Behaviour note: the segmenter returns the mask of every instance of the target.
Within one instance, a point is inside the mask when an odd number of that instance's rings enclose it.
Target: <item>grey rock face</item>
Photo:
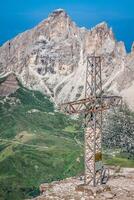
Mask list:
[[[85,75],[86,65],[86,56],[95,53],[102,56],[103,89],[110,93],[121,94],[130,106],[130,107],[134,109],[134,94],[131,93],[134,88],[134,54],[133,50],[130,54],[126,53],[125,47],[123,42],[117,42],[114,37],[112,30],[104,22],[89,30],[77,27],[74,22],[72,22],[69,16],[61,8],[52,13],[49,17],[34,28],[23,33],[11,40],[9,46],[9,41],[4,44],[0,49],[0,70],[1,76],[9,72],[14,72],[23,85],[28,88],[38,90],[52,97],[56,103],[61,103],[70,100],[78,99],[84,96]]]
[[[15,92],[19,87],[18,82],[14,74],[9,74],[5,79],[0,85],[0,96],[7,96]]]

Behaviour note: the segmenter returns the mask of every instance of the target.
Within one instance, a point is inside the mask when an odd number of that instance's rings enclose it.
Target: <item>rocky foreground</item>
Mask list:
[[[93,200],[91,199],[100,200],[105,200],[109,199],[120,200],[133,200],[134,198],[134,168],[128,169],[129,168],[124,168],[120,170],[115,169],[111,169],[110,174],[110,178],[107,184],[105,185],[99,186],[96,188],[94,188],[90,186],[84,186],[83,184],[83,180],[80,180],[80,178],[68,178],[64,180],[60,181],[53,182],[49,184],[43,184],[39,187],[42,192],[41,196],[35,198],[34,200],[85,200]]]

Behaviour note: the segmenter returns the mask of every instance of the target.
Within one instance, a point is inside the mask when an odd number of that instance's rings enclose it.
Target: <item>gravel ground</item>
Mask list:
[[[100,200],[105,200],[109,199],[118,200],[134,200],[134,168],[129,168],[131,169],[125,168],[120,169],[122,170],[112,169],[110,171],[111,177],[106,185],[102,185],[95,188],[94,188],[90,186],[84,186],[83,181],[81,181],[79,177],[75,178],[68,178],[64,180],[60,181],[53,182],[49,184],[43,184],[39,187],[42,192],[41,196],[35,198],[32,200],[93,200],[91,199]]]

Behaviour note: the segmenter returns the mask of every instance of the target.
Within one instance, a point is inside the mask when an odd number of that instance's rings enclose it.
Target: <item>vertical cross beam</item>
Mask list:
[[[94,111],[95,110],[97,111],[87,113],[85,116],[85,128],[86,126],[85,135],[85,184],[89,184],[92,183],[94,187],[95,186],[101,181],[102,165],[101,143],[102,131],[102,110],[101,108],[98,112],[96,107],[100,107],[102,103],[102,92],[101,71],[101,58],[96,56],[91,56],[87,58],[87,66],[86,79],[85,94],[85,98],[89,98],[94,99],[90,105]],[[101,97],[99,98],[96,97]]]
[[[65,103],[60,106],[66,113],[71,114],[80,114],[84,113],[85,115],[85,163],[85,185],[89,185],[90,184],[94,186],[96,186],[99,184],[106,183],[108,177],[106,175],[106,171],[103,166],[102,161],[102,146],[101,148],[102,141],[101,143],[102,137],[102,112],[114,106],[118,106],[122,102],[122,98],[119,96],[108,96],[102,95],[102,91],[101,68],[101,57],[99,56],[88,56],[87,59],[86,81],[85,90],[85,97],[86,98],[75,101]]]

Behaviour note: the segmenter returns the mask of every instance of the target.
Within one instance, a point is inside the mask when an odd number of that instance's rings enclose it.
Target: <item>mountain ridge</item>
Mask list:
[[[58,104],[66,101],[78,99],[84,97],[86,62],[86,58],[88,54],[90,55],[94,53],[102,57],[102,67],[103,89],[106,93],[112,93],[121,95],[130,107],[132,109],[134,109],[134,96],[132,92],[134,88],[134,57],[133,44],[131,53],[127,53],[124,43],[123,41],[117,42],[112,29],[108,27],[107,23],[103,22],[90,29],[80,28],[73,22],[64,10],[58,9],[49,15],[48,18],[44,20],[35,27],[17,36],[12,40],[10,42],[10,52],[9,49],[9,42],[5,43],[0,49],[0,56],[1,60],[0,67],[0,73],[14,72],[23,85],[29,89],[38,90],[48,95]]]

